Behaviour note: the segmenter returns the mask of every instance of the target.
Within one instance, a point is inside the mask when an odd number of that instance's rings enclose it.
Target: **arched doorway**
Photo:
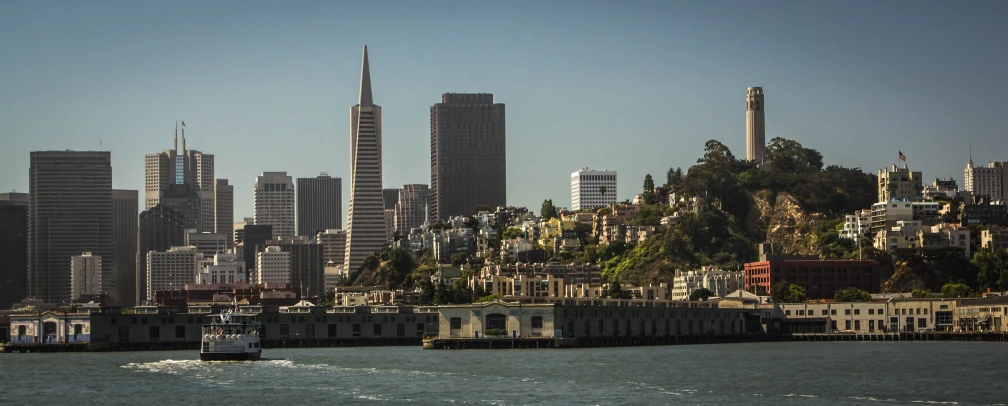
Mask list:
[[[485,335],[504,335],[508,334],[507,329],[507,316],[504,314],[496,313],[486,314]]]
[[[55,343],[57,339],[58,326],[56,321],[48,321],[43,323],[43,343]]]

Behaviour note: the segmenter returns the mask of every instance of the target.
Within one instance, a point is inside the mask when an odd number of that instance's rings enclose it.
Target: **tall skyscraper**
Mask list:
[[[331,177],[325,173],[321,173],[318,177],[310,178],[298,178],[296,187],[297,197],[297,235],[313,238],[320,232],[329,229],[339,229],[342,225],[341,209],[342,205],[342,186],[341,179]]]
[[[214,210],[215,208],[215,233],[227,235],[230,241],[229,247],[233,247],[234,223],[234,192],[233,185],[229,184],[227,179],[217,179],[215,185]]]
[[[571,210],[578,211],[586,208],[592,209],[616,203],[617,189],[617,172],[607,170],[597,171],[584,168],[571,174],[571,193],[572,199]]]
[[[407,236],[411,229],[421,227],[428,219],[428,206],[430,191],[427,185],[421,184],[408,184],[399,190],[399,195],[395,206],[394,225],[395,232],[403,236]]]
[[[975,195],[988,197],[992,200],[1001,200],[1008,196],[1008,162],[990,162],[986,167],[980,166],[975,166],[971,155],[964,173],[964,190],[971,192]]]
[[[215,228],[215,215],[214,202],[215,198],[214,155],[186,149],[185,128],[183,123],[181,149],[178,142],[179,129],[176,128],[175,144],[173,149],[154,154],[146,154],[145,159],[145,211],[160,203],[169,188],[176,197],[183,193],[192,193],[197,201],[197,217],[186,219],[191,224],[195,224],[199,232],[213,232]]]
[[[382,165],[381,108],[373,103],[368,61],[367,46],[363,50],[359,103],[351,108],[351,178],[346,243],[345,268],[350,272],[357,270],[366,256],[382,250],[387,241],[382,186]]]
[[[254,280],[256,268],[256,254],[264,248],[267,242],[273,238],[272,226],[268,225],[259,225],[247,224],[243,229],[243,240],[241,243],[243,257],[246,263],[246,269],[250,274],[249,280]]]
[[[111,153],[107,152],[45,151],[31,152],[29,175],[30,203],[29,207],[28,264],[28,296],[48,302],[62,302],[71,300],[71,285],[70,258],[83,252],[91,252],[101,257],[106,269],[102,276],[102,287],[117,287],[114,254]]]
[[[334,229],[330,229],[319,233],[316,237],[316,241],[318,245],[322,246],[323,254],[323,261],[326,266],[337,266],[342,268],[345,262],[346,234],[345,230]]]
[[[3,258],[0,262],[0,309],[9,309],[11,305],[25,298],[27,294],[27,272],[28,238],[28,193],[5,193],[0,195],[0,252]]]
[[[505,104],[493,102],[493,94],[459,94],[449,93],[442,95],[442,102],[431,106],[431,185],[433,220],[443,220],[453,216],[473,215],[476,205],[486,205],[492,208],[506,205],[506,151]]]
[[[135,297],[137,244],[138,232],[138,221],[139,209],[138,190],[123,190],[113,189],[112,193],[113,213],[113,230],[115,246],[115,266],[117,273],[117,286],[105,288],[109,291],[114,291],[114,295],[121,305],[125,301],[132,302]]]
[[[762,163],[765,157],[765,149],[766,145],[765,136],[764,99],[763,89],[760,87],[749,87],[747,93],[746,134],[746,160]]]
[[[130,307],[142,304],[147,300],[148,284],[147,276],[148,266],[148,252],[164,252],[175,246],[182,246],[185,241],[184,222],[183,215],[177,211],[163,204],[159,204],[140,213],[137,237],[137,244],[136,273],[133,279],[135,283],[132,297],[126,296],[119,301],[123,307]]]
[[[273,239],[288,238],[294,236],[295,217],[294,204],[295,191],[292,177],[283,172],[264,172],[256,180],[254,198],[254,217],[256,225],[272,225]]]

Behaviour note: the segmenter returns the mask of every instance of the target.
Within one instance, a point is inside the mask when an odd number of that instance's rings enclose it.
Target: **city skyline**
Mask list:
[[[616,10],[596,2],[583,4],[555,26],[546,23],[566,9],[562,4],[537,4],[521,12],[486,4],[430,7],[403,6],[376,23],[380,29],[362,30],[355,21],[335,19],[337,6],[273,11],[268,4],[242,12],[252,19],[248,23],[202,24],[203,19],[226,20],[231,11],[225,2],[191,12],[195,4],[140,5],[117,11],[69,3],[55,12],[30,4],[14,4],[5,11],[11,35],[0,36],[10,74],[0,82],[9,97],[0,102],[0,118],[8,123],[10,145],[0,153],[0,187],[27,192],[29,151],[110,149],[113,157],[113,188],[143,190],[142,154],[165,149],[173,120],[182,116],[189,125],[188,147],[217,155],[217,176],[237,184],[234,219],[252,216],[251,180],[262,171],[285,171],[295,178],[325,172],[349,180],[349,151],[340,136],[348,124],[340,111],[355,95],[356,50],[364,43],[381,50],[377,74],[390,79],[375,95],[387,110],[384,187],[429,183],[426,157],[429,106],[444,92],[489,92],[509,107],[508,204],[536,208],[544,199],[565,200],[569,172],[585,166],[618,169],[625,179],[618,200],[631,199],[647,172],[660,183],[669,166],[691,167],[707,139],[719,139],[741,158],[745,152],[742,89],[759,85],[772,94],[773,106],[766,138],[785,137],[823,152],[825,163],[859,167],[869,174],[897,162],[896,151],[904,151],[912,169],[922,171],[925,178],[961,178],[969,143],[979,146],[972,159],[980,165],[1008,156],[996,102],[1008,85],[997,73],[1003,60],[993,51],[1006,29],[996,25],[1003,3],[981,3],[953,6],[899,2],[883,4],[870,17],[840,4],[720,7],[716,5],[644,2]],[[462,21],[487,12],[499,13],[501,19],[467,41],[483,45],[467,51],[432,51],[418,46],[451,30],[423,27],[409,21],[420,14],[432,21]],[[162,28],[182,15],[195,27],[161,38]],[[754,47],[739,38],[758,36],[769,46]],[[137,30],[132,39],[118,39],[117,30]],[[267,157],[273,154],[299,158],[278,162]],[[550,40],[518,48],[533,37]],[[59,44],[67,32],[86,32]],[[299,143],[277,144],[274,139],[297,139]],[[627,122],[616,117],[655,117]],[[548,119],[542,115],[542,105],[552,106]],[[66,45],[78,48],[73,53],[60,53]],[[270,148],[241,148],[269,142]],[[611,136],[634,142],[609,143]],[[538,165],[516,165],[519,158]],[[843,125],[824,125],[841,117]],[[79,63],[61,63],[72,55]],[[928,28],[940,23],[941,33]],[[627,106],[612,103],[633,99]]]

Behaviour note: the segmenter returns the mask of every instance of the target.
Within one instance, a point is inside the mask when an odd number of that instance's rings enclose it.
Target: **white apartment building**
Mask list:
[[[254,198],[254,220],[256,225],[272,225],[272,239],[291,238],[295,236],[295,193],[293,179],[284,172],[263,172],[256,180]]]
[[[617,201],[617,172],[605,169],[601,171],[591,170],[586,167],[571,174],[571,195],[572,199],[571,210],[575,211],[579,211],[583,209],[592,209],[608,205],[613,204]]]
[[[704,266],[699,270],[677,271],[673,281],[671,300],[687,300],[692,293],[698,289],[705,288],[713,292],[716,297],[723,297],[744,287],[744,276],[742,271],[727,271],[721,270],[716,266]]]
[[[85,252],[80,255],[71,257],[71,299],[76,299],[83,295],[96,295],[102,293],[102,258],[98,255],[94,255],[90,252]]]
[[[230,242],[230,236],[223,234],[203,232],[204,233],[186,233],[185,238],[185,245],[195,247],[197,251],[205,258],[212,258],[217,254],[223,253],[227,252]]]
[[[205,284],[245,283],[247,279],[244,260],[240,257],[232,252],[216,254],[213,257],[213,262],[204,266],[199,274],[198,283]]]
[[[968,259],[971,258],[970,229],[957,224],[943,223],[930,227],[930,236],[924,236],[921,240],[923,247],[958,247],[964,249],[964,257]]]
[[[282,251],[280,246],[267,246],[264,252],[260,252],[256,254],[256,276],[255,280],[257,284],[273,282],[291,282],[291,262],[290,253]]]
[[[147,297],[153,299],[155,291],[184,289],[185,284],[192,284],[196,282],[198,273],[202,265],[210,260],[204,260],[202,255],[198,253],[195,247],[187,246],[171,247],[167,252],[150,251],[147,255]]]
[[[987,196],[992,200],[1001,200],[1005,198],[1008,191],[1005,190],[1008,185],[1008,163],[1004,162],[991,162],[985,167],[975,167],[971,157],[964,172],[964,184],[965,190],[971,192],[975,195]]]
[[[874,238],[874,247],[879,250],[892,251],[899,249],[916,248],[920,247],[919,234],[922,231],[930,230],[930,226],[923,226],[920,221],[906,220],[901,220],[889,229],[878,232]]]
[[[846,215],[845,218],[844,228],[839,233],[840,238],[843,238],[857,241],[861,238],[869,237],[871,235],[870,231],[871,219],[871,210],[862,210],[850,215]]]

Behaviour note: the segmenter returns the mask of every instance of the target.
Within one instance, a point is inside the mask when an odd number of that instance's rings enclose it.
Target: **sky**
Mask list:
[[[618,199],[631,199],[649,172],[660,185],[669,167],[689,168],[702,154],[705,141],[716,138],[744,158],[746,88],[761,85],[765,92],[766,138],[785,137],[822,152],[825,162],[873,171],[895,163],[902,150],[911,169],[923,171],[925,179],[954,177],[961,184],[971,145],[975,163],[1008,159],[1007,78],[1008,2],[874,1],[459,1],[275,2],[247,1],[46,1],[0,1],[0,191],[27,191],[30,150],[111,150],[114,188],[143,190],[143,155],[171,148],[176,119],[187,122],[187,147],[216,155],[216,176],[235,184],[235,218],[251,217],[255,177],[263,171],[284,171],[297,178],[326,173],[343,178],[343,223],[349,198],[350,107],[357,103],[362,45],[368,45],[374,101],[383,108],[383,186],[429,182],[429,109],[445,92],[487,92],[506,105],[508,203],[538,211],[543,199],[570,207],[570,173],[582,167],[618,170]]]

